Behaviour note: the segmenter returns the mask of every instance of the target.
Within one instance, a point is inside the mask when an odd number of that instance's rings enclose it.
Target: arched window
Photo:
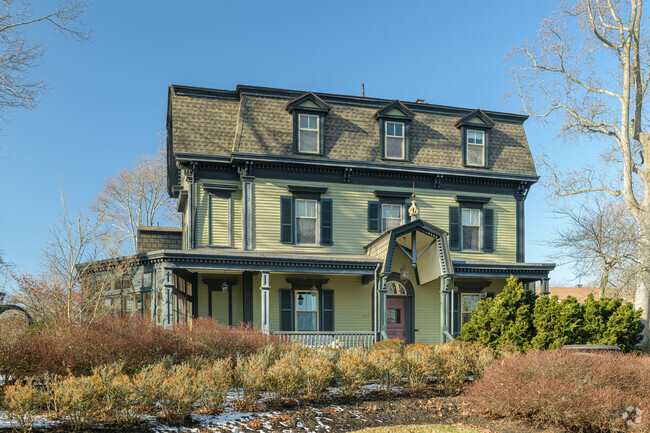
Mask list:
[[[405,285],[399,281],[388,281],[386,284],[387,295],[398,295],[405,296],[407,295],[407,291]]]

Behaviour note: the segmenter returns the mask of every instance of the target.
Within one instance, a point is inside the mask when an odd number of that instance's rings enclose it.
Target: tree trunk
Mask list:
[[[649,336],[649,327],[650,297],[650,235],[650,227],[650,218],[643,218],[647,221],[639,221],[639,228],[640,232],[639,241],[639,251],[640,273],[635,294],[634,307],[642,310],[642,320],[644,327],[643,334],[646,342],[650,341]]]
[[[608,283],[609,271],[609,267],[605,266],[603,270],[603,274],[601,278],[599,290],[599,299],[601,299],[605,297],[606,288]]]

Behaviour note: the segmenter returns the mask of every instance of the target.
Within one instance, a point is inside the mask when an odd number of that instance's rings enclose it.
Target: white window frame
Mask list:
[[[472,129],[467,129],[466,133],[465,150],[465,157],[466,165],[480,167],[484,167],[486,159],[486,136],[485,131]],[[482,145],[479,145],[482,147],[482,159],[480,164],[474,164],[469,161],[469,147],[472,146],[476,147],[480,146],[476,144],[469,144],[469,137],[470,133],[474,133],[481,134],[482,138]]]
[[[315,310],[298,310],[298,296],[301,294],[305,295],[312,296],[311,290],[294,290],[294,303],[295,307],[294,310],[294,315],[295,331],[316,332],[320,330],[320,322],[319,311],[320,307],[319,302],[319,297],[317,294],[315,297]],[[313,330],[298,330],[298,312],[307,312],[311,313],[315,312],[316,318],[316,329],[312,331]]]
[[[389,121],[385,121],[384,126],[384,158],[388,159],[403,160],[405,159],[405,124],[402,122]],[[402,144],[401,147],[401,157],[388,156],[387,150],[388,142],[388,138],[397,139],[401,139]],[[393,135],[389,135],[388,130],[388,124],[401,125],[402,129],[402,136]]]
[[[294,202],[294,215],[295,235],[294,244],[301,246],[320,246],[320,200],[312,199],[304,199],[296,198]],[[299,222],[299,218],[304,219],[311,219],[315,220],[315,239],[314,243],[299,243],[298,239],[299,239],[298,233],[300,228]],[[299,217],[297,214],[297,203],[301,201],[306,202],[315,202],[315,217]]]
[[[387,218],[385,217],[384,206],[395,206],[399,207],[400,211],[399,223],[398,226],[404,224],[404,207],[402,204],[390,203],[381,203],[380,207],[381,215],[381,233],[387,232],[386,228],[385,219],[389,219],[393,220],[398,218],[393,217]]]
[[[466,208],[461,208],[461,218],[460,243],[461,251],[470,252],[482,252],[482,238],[483,234],[482,209]],[[466,226],[469,227],[478,227],[478,245],[477,249],[464,249],[464,232],[463,228]],[[478,226],[467,224],[465,224],[465,219],[463,216],[465,211],[478,213]]]
[[[321,147],[320,138],[320,116],[311,114],[304,114],[300,113],[298,116],[298,153],[319,154],[320,152],[320,145]],[[317,146],[315,151],[303,150],[301,143],[301,131],[305,131],[316,132],[316,142]],[[304,128],[301,127],[301,117],[316,118],[316,129]]]

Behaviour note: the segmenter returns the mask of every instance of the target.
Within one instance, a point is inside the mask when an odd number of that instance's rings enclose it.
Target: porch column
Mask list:
[[[450,333],[451,314],[450,313],[450,294],[449,287],[450,277],[447,275],[442,275],[440,283],[441,309],[441,327],[442,333],[441,338],[441,342],[447,342],[447,338],[446,333]]]
[[[269,301],[270,283],[269,272],[264,270],[261,274],[261,288],[260,286],[261,294],[261,328],[263,332],[268,334],[270,332],[269,323]]]
[[[254,247],[254,235],[253,212],[253,182],[255,178],[249,175],[241,175],[242,185],[242,248],[245,250],[252,250]]]
[[[547,278],[541,280],[540,295],[546,295],[550,293],[549,286],[549,279]]]
[[[383,340],[388,339],[387,334],[387,320],[386,311],[387,307],[386,286],[386,281],[389,274],[382,272],[379,276],[379,280],[377,288],[377,307],[378,329],[379,337],[378,335],[378,340]]]
[[[171,328],[173,324],[172,312],[173,290],[172,268],[162,263],[160,264],[156,264],[154,268],[155,272],[155,295],[153,301],[155,306],[154,311],[155,317],[158,317],[160,312],[161,324],[165,328]],[[158,311],[159,307],[162,311]]]

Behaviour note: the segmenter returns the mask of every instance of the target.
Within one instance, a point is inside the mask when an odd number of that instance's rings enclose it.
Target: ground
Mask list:
[[[506,433],[555,433],[559,431],[538,429],[526,424],[503,420],[494,420],[478,415],[462,405],[459,397],[388,395],[377,392],[370,392],[361,397],[349,399],[334,397],[327,401],[316,403],[282,406],[268,406],[259,412],[238,412],[229,407],[223,413],[215,415],[192,415],[192,422],[188,422],[179,430],[199,433],[210,432],[352,432],[373,427],[400,426],[412,426],[373,431],[377,433],[427,433],[431,432],[450,433],[485,433],[489,432]],[[136,426],[97,425],[85,431],[94,433],[129,432],[165,432],[178,430],[149,419]],[[423,429],[417,430],[415,426],[433,425],[461,426],[466,428]],[[54,426],[44,430],[34,429],[41,432],[60,433],[68,431],[64,426]]]

